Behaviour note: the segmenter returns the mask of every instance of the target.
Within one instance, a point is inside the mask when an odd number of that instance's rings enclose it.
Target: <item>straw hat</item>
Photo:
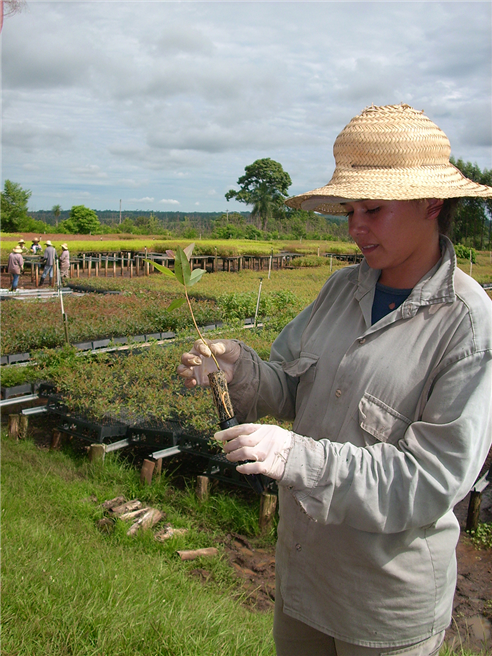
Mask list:
[[[34,237],[32,241],[35,242],[39,242],[40,240],[40,238]]]
[[[52,246],[52,244],[50,240],[48,240],[44,243],[48,246]]]
[[[65,250],[68,250],[68,247],[66,243],[65,243],[61,245],[61,248]]]
[[[20,244],[24,244],[25,242],[25,240],[21,238],[18,243]]]
[[[17,246],[12,249],[12,252],[17,253],[22,253],[22,248],[18,246]]]
[[[492,197],[492,187],[478,184],[465,177],[449,160],[451,150],[449,141],[444,132],[421,112],[403,103],[399,105],[368,106],[360,115],[353,118],[337,137],[333,149],[336,165],[332,178],[327,185],[286,200],[287,205],[297,209],[310,210],[333,215],[348,213],[341,203],[350,200],[408,200],[428,198]]]

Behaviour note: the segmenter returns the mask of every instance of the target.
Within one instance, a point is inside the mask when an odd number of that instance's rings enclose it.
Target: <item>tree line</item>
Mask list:
[[[74,206],[69,210],[63,210],[60,205],[54,205],[51,211],[28,212],[28,203],[31,193],[18,184],[6,179],[1,198],[1,230],[5,232],[27,232],[73,234],[117,234],[154,235],[192,239],[201,237],[227,239],[290,239],[349,240],[347,222],[344,217],[335,217],[289,208],[284,204],[292,180],[281,164],[269,158],[260,159],[245,167],[245,173],[237,181],[238,189],[231,189],[224,195],[227,201],[235,199],[251,209],[243,212],[137,212],[95,211],[82,205]],[[461,200],[458,206],[451,236],[454,243],[481,250],[492,248],[492,199],[467,198]],[[482,170],[475,164],[451,158],[451,162],[467,177],[478,183],[492,186],[492,170]]]

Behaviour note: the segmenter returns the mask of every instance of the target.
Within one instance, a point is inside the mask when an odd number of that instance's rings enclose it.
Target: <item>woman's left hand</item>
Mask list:
[[[293,438],[293,433],[275,425],[243,424],[219,432],[214,435],[216,440],[223,442],[223,448],[229,461],[234,462],[247,461],[236,468],[239,473],[246,474],[262,474],[279,481],[283,475],[288,454],[292,446]]]

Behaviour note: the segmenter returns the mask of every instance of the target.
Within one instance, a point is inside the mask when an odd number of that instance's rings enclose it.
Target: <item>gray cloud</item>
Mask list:
[[[186,210],[199,204],[205,210],[240,208],[222,197],[244,171],[245,166],[261,156],[279,160],[293,178],[292,194],[327,182],[333,169],[332,143],[344,125],[367,105],[406,102],[424,110],[449,135],[454,154],[491,168],[491,7],[489,3],[422,2],[259,2],[62,2],[30,0],[30,11],[7,20],[3,32],[4,175],[33,190],[32,203],[60,194],[82,194],[105,207],[115,207],[131,188],[141,190],[135,202],[170,199]]]

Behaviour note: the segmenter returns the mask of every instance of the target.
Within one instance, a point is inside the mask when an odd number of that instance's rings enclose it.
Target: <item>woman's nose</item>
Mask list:
[[[358,235],[366,233],[368,230],[366,221],[364,219],[364,215],[359,212],[354,211],[348,220],[348,227],[350,235]]]

